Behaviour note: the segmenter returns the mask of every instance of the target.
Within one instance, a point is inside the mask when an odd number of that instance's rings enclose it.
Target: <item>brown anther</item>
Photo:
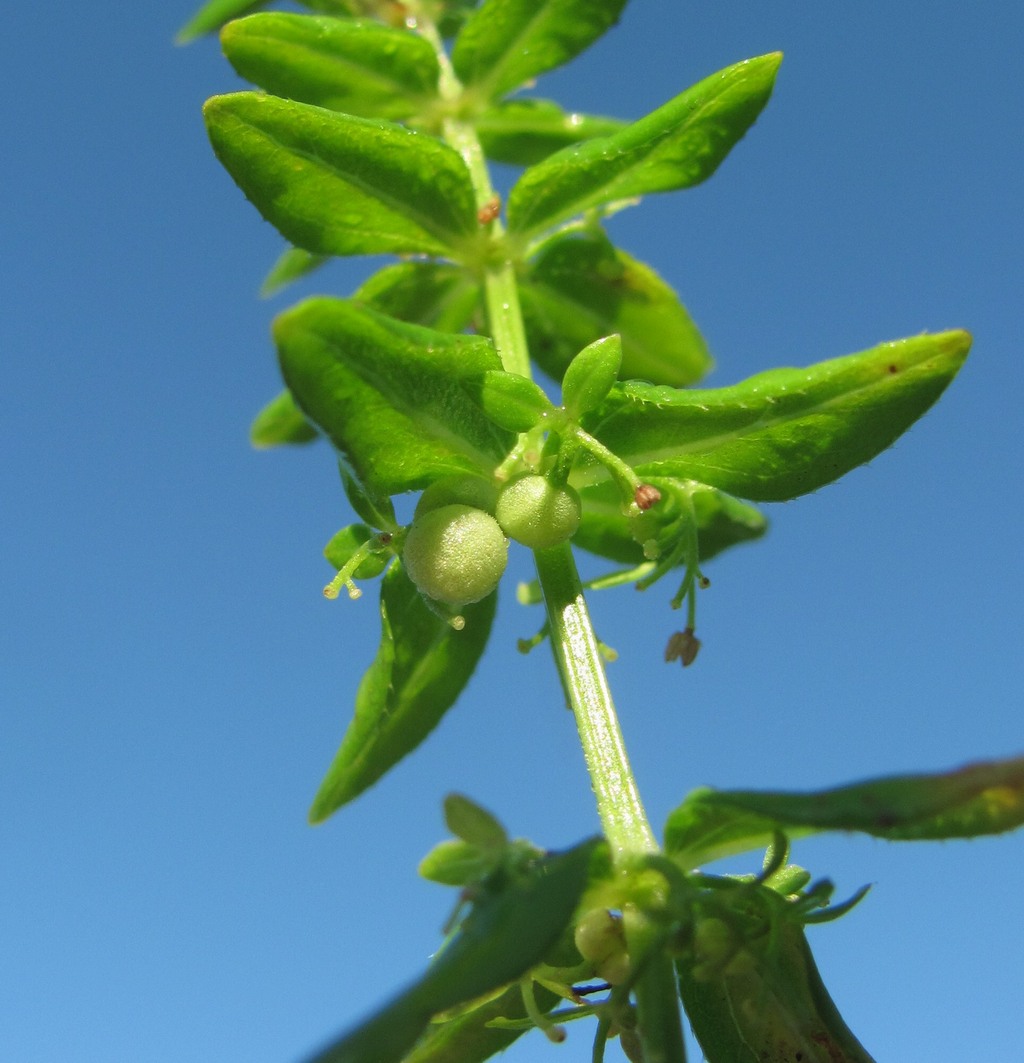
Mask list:
[[[684,631],[673,633],[670,637],[663,657],[668,664],[678,658],[684,668],[693,663],[699,651],[701,643],[695,636],[692,628],[688,627]]]
[[[640,484],[636,489],[634,495],[634,500],[636,504],[641,511],[647,511],[661,499],[661,493],[655,486],[648,484]]]
[[[479,208],[477,214],[478,222],[482,225],[488,224],[497,218],[501,209],[501,200],[499,195],[494,194]]]

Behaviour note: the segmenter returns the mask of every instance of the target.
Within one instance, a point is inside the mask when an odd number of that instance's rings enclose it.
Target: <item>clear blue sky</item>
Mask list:
[[[540,623],[505,594],[491,652],[464,699],[424,748],[375,789],[318,830],[305,826],[305,808],[347,721],[353,692],[378,636],[374,600],[324,602],[322,544],[348,517],[327,448],[257,455],[245,442],[249,416],[278,389],[267,324],[276,311],[307,291],[351,292],[372,264],[343,262],[269,304],[257,299],[258,282],[282,245],[212,159],[198,112],[205,96],[240,86],[211,41],[175,50],[170,38],[192,11],[188,1],[136,5],[74,1],[55,7],[15,4],[3,19],[2,313],[5,384],[0,567],[0,1059],[17,1063],[288,1063],[373,1005],[427,961],[453,898],[415,877],[415,862],[443,834],[439,802],[453,788],[496,810],[513,831],[555,848],[593,831],[597,823],[572,726],[544,651],[521,660],[513,643]],[[695,785],[812,788],[894,771],[936,769],[1022,750],[1021,519],[1024,11],[1018,3],[783,4],[632,1],[618,30],[539,89],[577,108],[635,118],[725,64],[779,48],[786,53],[775,96],[761,120],[707,186],[650,201],[614,222],[615,237],[679,288],[718,357],[717,384],[778,364],[803,364],[921,331],[966,326],[976,337],[969,365],[934,411],[890,452],[815,496],[770,509],[771,536],[711,563],[698,623],[705,650],[686,674],[659,659],[673,622],[664,592],[618,591],[593,602],[601,635],[622,654],[611,674],[635,768],[656,823]],[[847,894],[869,881],[876,889],[854,915],[810,934],[822,971],[849,1023],[881,1062],[1020,1058],[1023,837],[905,848],[853,837],[801,843],[794,857]],[[588,1060],[589,1036],[579,1026],[561,1050],[528,1039],[508,1059]]]

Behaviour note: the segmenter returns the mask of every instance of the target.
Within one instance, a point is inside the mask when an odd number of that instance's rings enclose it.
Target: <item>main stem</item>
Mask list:
[[[582,587],[569,543],[534,553],[548,618],[551,644],[567,700],[573,710],[604,833],[611,846],[616,864],[638,854],[657,851],[658,847],[646,815],[627,756],[624,741]]]
[[[658,848],[636,786],[577,569],[569,544],[534,554],[549,619],[550,639],[562,684],[575,718],[603,829],[617,863]],[[490,331],[506,371],[531,377],[531,367],[521,312],[514,266],[508,256],[499,256],[485,268],[483,279]],[[453,117],[444,119],[444,139],[461,153],[471,176],[478,209],[490,202],[495,195],[484,155],[474,127]],[[434,42],[441,70],[439,88],[442,99],[457,101],[463,89],[433,28],[422,24],[419,31]],[[488,223],[493,245],[500,246],[503,229],[498,218]]]
[[[484,292],[491,335],[505,370],[530,377],[531,370],[513,262],[505,255],[500,260],[487,263],[484,276]],[[495,194],[484,154],[474,127],[466,122],[450,117],[443,121],[443,138],[460,153],[470,173],[478,211],[492,202]],[[459,99],[462,88],[435,28],[428,23],[420,26],[420,32],[434,44],[440,68],[439,93],[443,100],[452,101]],[[488,222],[493,245],[499,245],[504,229],[499,218]]]
[[[616,865],[624,870],[639,856],[659,849],[646,815],[629,762],[597,640],[570,545],[566,543],[534,554],[547,613],[550,641],[563,688],[574,715],[602,826]],[[674,972],[669,957],[661,950],[656,929],[642,912],[627,906],[627,941],[634,957],[644,956],[635,989],[643,1054],[647,1063],[686,1063]],[[507,254],[487,263],[483,279],[490,331],[506,371],[532,376],[513,261]],[[478,210],[493,202],[494,192],[485,158],[474,127],[451,116],[443,122],[444,138],[461,153],[471,176]],[[455,102],[463,91],[434,26],[424,19],[418,30],[434,44],[440,67],[439,87],[442,98]],[[488,223],[493,245],[500,246],[503,229],[497,218]]]

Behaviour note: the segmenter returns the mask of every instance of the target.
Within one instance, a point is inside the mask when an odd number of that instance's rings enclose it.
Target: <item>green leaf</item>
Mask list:
[[[509,839],[503,826],[491,813],[463,795],[457,794],[448,794],[444,803],[445,822],[452,834],[479,849],[490,850],[502,850],[508,845]]]
[[[519,985],[513,985],[500,995],[447,1021],[431,1024],[423,1036],[408,1055],[404,1057],[403,1063],[480,1063],[505,1050],[527,1031],[528,1027],[496,1025],[503,1022],[515,1023],[526,1018],[524,998]],[[535,983],[533,991],[538,1010],[543,1014],[550,1013],[563,998]]]
[[[648,539],[659,540],[663,531],[685,517],[676,498],[667,492],[660,502],[638,518],[628,518],[622,511],[621,495],[614,484],[606,482],[581,491],[582,514],[580,526],[573,539],[574,544],[597,555],[626,564],[638,565],[647,560],[641,544]],[[699,558],[702,563],[731,546],[760,538],[767,530],[767,520],[757,509],[713,488],[706,487],[692,491],[692,502],[698,528]],[[680,557],[680,564],[685,564],[685,557]],[[633,534],[639,532],[639,541]],[[665,550],[671,544],[663,543]]]
[[[199,37],[216,31],[229,20],[266,5],[267,0],[209,0],[177,34],[176,42],[180,44],[186,43]]]
[[[425,37],[363,19],[342,19],[275,12],[258,14],[229,23],[220,34],[225,55],[241,77],[278,96],[367,118],[383,118],[396,121],[418,114],[437,94],[438,65],[435,51]]]
[[[820,488],[881,453],[930,408],[958,372],[970,348],[971,336],[961,330],[889,342],[867,351],[800,369],[778,369],[765,372],[734,386],[711,390],[677,390],[629,381],[616,390],[597,414],[585,427],[641,475],[697,480],[750,500],[783,501]],[[604,475],[596,469],[590,480]]]
[[[479,848],[459,839],[447,839],[434,846],[421,861],[418,867],[418,873],[425,879],[444,885],[461,887],[478,881],[494,869],[495,861],[489,854],[482,853]]]
[[[437,27],[443,38],[448,39],[455,36],[462,27],[466,19],[476,5],[477,0],[442,0],[436,5],[440,10],[440,14],[436,17]]]
[[[559,152],[525,172],[509,194],[508,223],[511,232],[532,233],[595,207],[642,195],[693,187],[709,177],[756,119],[770,96],[782,54],[774,53],[737,64],[708,77],[657,110],[617,133]]]
[[[481,408],[493,423],[512,432],[523,432],[531,430],[549,413],[554,411],[554,407],[541,388],[523,375],[497,370],[485,373],[478,395]]]
[[[363,678],[356,697],[355,714],[338,751],[314,799],[309,815],[311,823],[319,823],[370,786],[425,739],[458,697],[471,676],[487,642],[495,610],[496,594],[461,610],[466,626],[459,632],[429,609],[398,564],[394,564],[385,574],[381,587],[381,644],[376,658]]]
[[[328,261],[329,256],[312,254],[300,248],[290,247],[281,254],[262,283],[260,293],[262,297],[270,297],[297,280],[313,272]]]
[[[385,493],[372,491],[358,480],[343,458],[339,462],[339,472],[346,496],[355,513],[372,527],[393,532],[398,531],[399,527],[393,505],[389,496]]]
[[[748,947],[737,972],[694,977],[694,966],[687,956],[676,961],[680,994],[695,1035],[708,1063],[761,1063],[765,1060],[813,1063],[874,1063],[871,1057],[848,1028],[822,982],[800,924],[782,919],[768,940]]]
[[[539,75],[564,64],[588,47],[616,23],[626,0],[486,0],[470,16],[456,38],[452,53],[453,66],[462,83],[482,96],[493,98],[519,87]]]
[[[562,402],[569,416],[575,419],[600,405],[607,396],[618,377],[622,362],[622,343],[620,335],[609,335],[586,346],[571,360],[562,380]]]
[[[483,892],[456,936],[438,955],[423,977],[353,1031],[316,1055],[309,1063],[399,1063],[427,1027],[431,1017],[508,985],[539,964],[567,927],[591,876],[591,867],[604,843],[594,838],[566,852],[545,856],[499,889]],[[473,1045],[478,1052],[482,1034],[475,1022],[472,1036],[453,1043]],[[420,1059],[435,1061],[458,1058],[430,1052]],[[431,1042],[432,1031],[422,1043]]]
[[[479,407],[479,392],[485,374],[501,365],[490,339],[437,332],[397,320],[351,301],[315,297],[280,315],[273,325],[284,379],[306,417],[321,428],[347,460],[356,478],[372,492],[389,495],[425,487],[442,475],[468,472],[489,475],[510,449],[514,438],[493,425]]]
[[[257,415],[250,428],[250,440],[253,446],[263,449],[286,444],[304,444],[317,439],[317,432],[296,407],[290,392],[285,390],[267,404]]]
[[[479,304],[481,288],[469,272],[458,266],[436,262],[415,261],[389,265],[369,277],[357,291],[353,298],[371,305],[375,309],[403,321],[426,326],[445,332],[461,332],[470,323]]]
[[[618,332],[623,345],[621,377],[677,386],[692,385],[711,368],[712,362],[704,340],[675,292],[650,268],[613,246],[603,233],[562,234],[547,242],[519,288],[530,352],[544,371],[559,380],[577,351],[597,339]]]
[[[352,17],[360,15],[375,15],[379,9],[386,6],[387,0],[382,3],[378,0],[295,0],[308,9],[338,17]]]
[[[595,869],[603,868],[604,841],[594,837],[566,851],[540,857],[522,872],[511,878],[501,874],[497,891],[488,895],[486,882],[483,886],[484,895],[461,925],[458,935],[438,956],[428,974],[429,987],[420,995],[429,1001],[433,1015],[511,983],[544,960],[570,922]]]
[[[360,547],[375,537],[374,529],[364,524],[354,524],[341,529],[325,545],[323,553],[327,561],[336,569],[340,570],[350,561]],[[372,579],[382,573],[392,558],[386,554],[372,554],[364,559],[352,575],[358,579]]]
[[[454,255],[477,235],[478,225],[470,175],[458,152],[437,140],[380,120],[368,120],[262,94],[245,92],[211,98],[204,107],[209,136],[218,158],[263,216],[294,244],[314,254],[354,255],[399,252]]]
[[[486,156],[497,162],[521,166],[534,165],[559,150],[592,138],[608,136],[624,128],[626,123],[618,119],[566,112],[554,101],[530,98],[502,101],[485,110],[472,120]]]
[[[666,848],[690,867],[732,854],[766,846],[779,830],[792,837],[825,831],[858,831],[890,840],[936,840],[982,836],[1004,832],[1024,825],[1024,757],[976,764],[946,773],[887,777],[814,793],[695,790],[669,817],[666,827]]]

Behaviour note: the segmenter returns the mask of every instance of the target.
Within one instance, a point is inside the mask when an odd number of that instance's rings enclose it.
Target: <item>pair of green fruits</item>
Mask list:
[[[570,538],[580,525],[580,500],[573,488],[554,485],[543,475],[531,474],[512,481],[498,491],[484,480],[462,477],[437,482],[423,492],[404,543],[402,557],[408,575],[420,592],[436,601],[460,607],[481,600],[495,589],[506,567],[509,538],[535,550],[553,547]]]

